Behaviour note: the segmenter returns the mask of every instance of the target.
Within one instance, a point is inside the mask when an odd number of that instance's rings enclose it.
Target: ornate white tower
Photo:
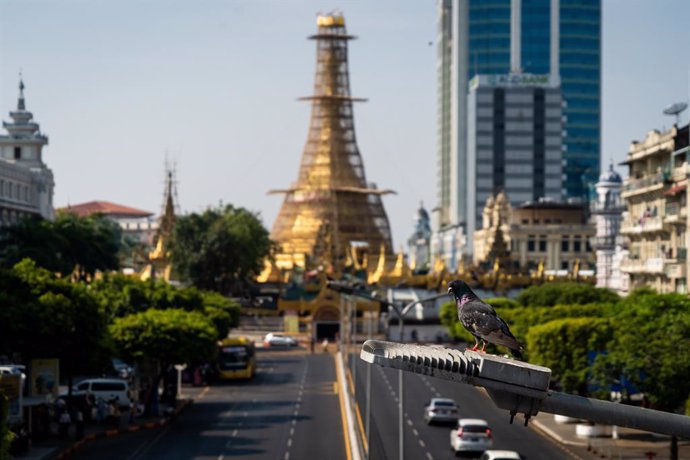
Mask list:
[[[625,207],[620,197],[622,185],[622,178],[613,168],[613,163],[611,162],[607,171],[600,175],[599,182],[595,185],[597,196],[596,201],[591,204],[591,211],[595,218],[596,228],[596,236],[592,237],[591,246],[596,252],[597,261],[596,266],[597,287],[608,288],[620,291],[621,277],[620,267],[614,261],[617,244],[616,239],[619,233],[620,225]]]
[[[431,229],[430,218],[422,203],[414,218],[415,230],[408,240],[410,257],[409,264],[416,271],[429,269],[431,264],[430,244],[431,242]]]
[[[17,109],[10,112],[11,122],[3,122],[3,126],[9,135],[0,135],[0,183],[3,187],[0,191],[0,197],[7,199],[7,206],[0,211],[0,222],[11,223],[18,218],[31,214],[39,214],[46,219],[52,219],[54,214],[52,201],[53,197],[54,181],[52,172],[42,160],[42,148],[48,144],[48,137],[41,133],[39,124],[33,121],[33,114],[26,110],[23,81],[20,77]]]

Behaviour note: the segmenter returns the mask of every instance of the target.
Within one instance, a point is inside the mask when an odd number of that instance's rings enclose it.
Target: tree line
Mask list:
[[[116,223],[100,214],[82,218],[70,213],[59,213],[54,221],[30,218],[0,229],[0,356],[27,363],[34,358],[59,357],[61,375],[66,376],[70,387],[72,375],[100,375],[111,367],[111,358],[116,356],[136,364],[150,379],[151,388],[156,388],[165,372],[175,363],[198,364],[211,361],[215,355],[217,342],[239,323],[240,305],[232,298],[242,293],[252,276],[258,273],[274,246],[256,213],[226,205],[179,217],[169,242],[169,255],[180,283],[176,286],[156,280],[144,280],[116,272],[132,247]]]

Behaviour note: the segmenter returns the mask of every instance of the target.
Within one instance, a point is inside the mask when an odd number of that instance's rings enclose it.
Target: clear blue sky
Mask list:
[[[18,71],[23,70],[28,108],[51,139],[43,157],[56,176],[55,205],[60,206],[94,200],[107,200],[156,212],[162,205],[164,155],[177,162],[181,210],[198,211],[222,201],[257,211],[270,230],[283,198],[265,195],[268,190],[288,187],[296,178],[309,120],[309,104],[295,100],[312,92],[316,47],[305,37],[315,32],[315,13],[339,8],[345,15],[349,31],[360,38],[349,45],[352,94],[370,100],[355,107],[356,133],[368,180],[399,192],[384,198],[397,249],[412,232],[412,218],[421,200],[429,210],[435,205],[436,101],[435,41],[436,2],[432,0],[322,1],[213,0],[196,2],[173,0],[60,0],[3,0],[0,4],[0,116],[8,121],[7,112],[16,106]],[[690,2],[683,0],[603,0],[603,159],[623,160],[631,140],[642,138],[648,129],[670,127],[672,119],[661,114],[664,105],[688,99],[690,55],[687,51]]]

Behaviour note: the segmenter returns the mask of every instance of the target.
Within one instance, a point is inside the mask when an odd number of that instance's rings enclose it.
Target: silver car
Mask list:
[[[433,398],[426,406],[424,412],[424,419],[427,424],[438,423],[455,423],[458,418],[458,408],[454,400],[446,398]]]
[[[463,452],[482,452],[492,447],[493,443],[492,432],[486,421],[482,419],[468,419],[459,419],[457,423],[457,427],[450,432],[450,445],[457,455]]]

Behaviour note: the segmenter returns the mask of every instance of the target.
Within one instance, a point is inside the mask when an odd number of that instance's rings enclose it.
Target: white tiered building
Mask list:
[[[601,174],[599,181],[595,186],[597,195],[596,201],[591,204],[591,212],[595,220],[596,234],[591,240],[591,246],[596,252],[596,267],[597,287],[612,289],[622,294],[628,293],[629,287],[629,276],[621,271],[621,262],[627,254],[627,249],[624,241],[619,235],[622,217],[625,207],[621,197],[621,190],[623,183],[621,176],[613,169],[612,162],[607,171]]]
[[[52,172],[42,160],[42,148],[48,144],[48,137],[41,133],[38,123],[33,121],[33,114],[25,109],[24,82],[20,80],[17,109],[10,112],[11,122],[2,122],[8,135],[0,135],[0,226],[13,224],[25,217],[36,215],[52,220],[54,216],[53,203],[54,180]]]

